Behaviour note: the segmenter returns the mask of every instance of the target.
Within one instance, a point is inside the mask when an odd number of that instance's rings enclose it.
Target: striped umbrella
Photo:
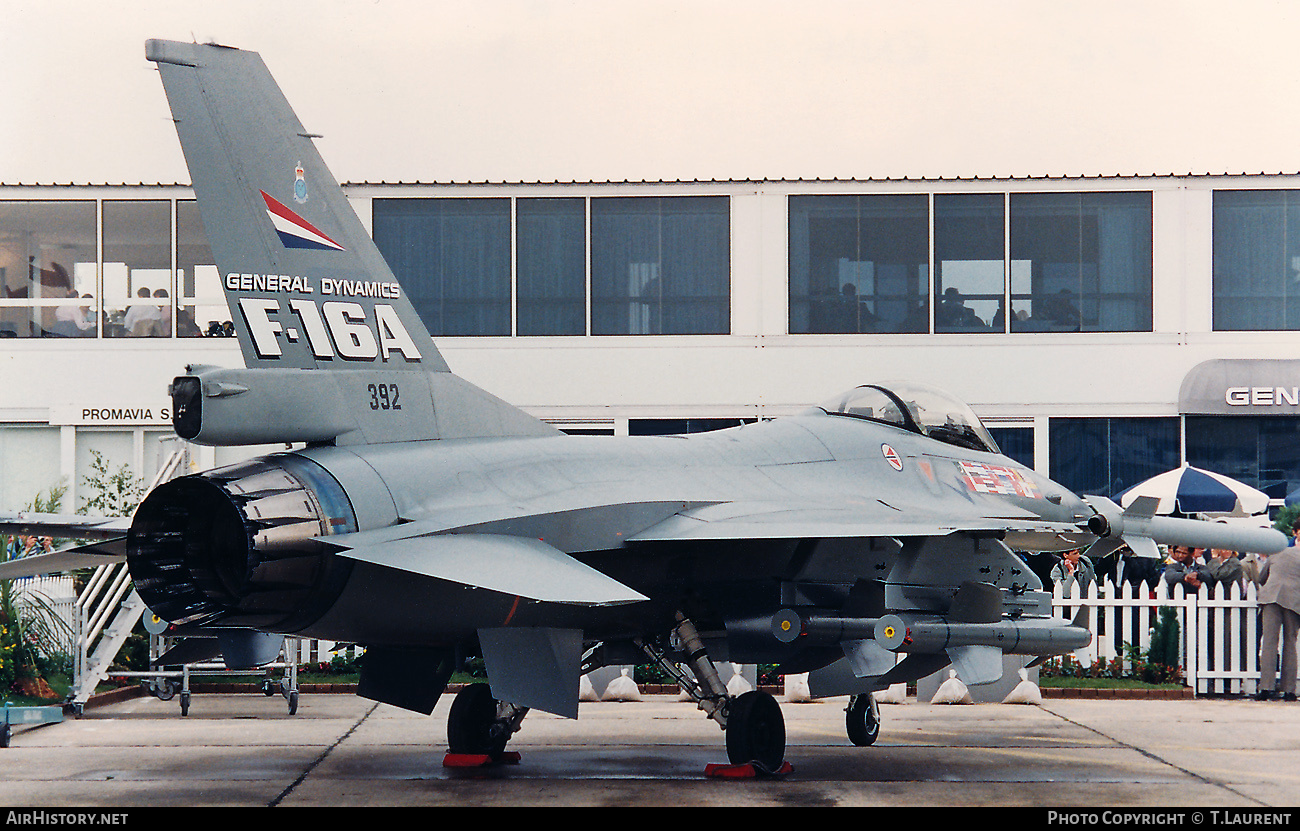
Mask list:
[[[1184,464],[1179,468],[1148,479],[1122,492],[1115,500],[1126,509],[1138,496],[1154,496],[1159,500],[1156,515],[1209,513],[1237,516],[1252,516],[1267,511],[1269,497],[1264,492],[1221,474]]]

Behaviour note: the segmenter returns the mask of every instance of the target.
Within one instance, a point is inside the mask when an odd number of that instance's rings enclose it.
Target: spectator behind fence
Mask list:
[[[1062,560],[1053,567],[1051,574],[1052,584],[1063,584],[1063,595],[1067,597],[1073,597],[1072,590],[1076,582],[1080,588],[1080,597],[1086,596],[1088,589],[1095,580],[1095,572],[1092,564],[1088,557],[1082,555],[1081,549],[1076,548],[1065,552],[1062,556]]]
[[[1300,547],[1292,546],[1267,557],[1260,571],[1260,586],[1258,597],[1262,633],[1260,653],[1260,681],[1256,699],[1269,700],[1278,698],[1276,678],[1280,645],[1282,700],[1296,701],[1297,663],[1297,635],[1300,631]],[[1300,520],[1292,531],[1300,529]]]
[[[1218,585],[1228,586],[1235,584],[1241,587],[1244,573],[1242,562],[1235,551],[1219,549],[1212,549],[1210,557],[1203,568],[1202,572],[1205,576],[1205,581],[1213,588]]]
[[[1144,587],[1148,593],[1154,591],[1161,578],[1161,561],[1155,558],[1139,556],[1127,544],[1116,551],[1122,567],[1120,574],[1123,583],[1127,583],[1133,587],[1135,594]]]
[[[1176,545],[1171,548],[1170,559],[1164,568],[1163,579],[1170,590],[1176,585],[1182,585],[1187,592],[1197,592],[1203,583],[1212,582],[1205,570],[1205,566],[1198,556],[1198,549]]]

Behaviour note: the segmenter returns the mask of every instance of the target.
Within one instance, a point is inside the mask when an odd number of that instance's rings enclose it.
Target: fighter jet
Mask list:
[[[421,713],[432,713],[454,670],[481,656],[489,679],[456,695],[448,719],[449,752],[498,759],[529,708],[576,719],[581,675],[602,666],[653,663],[670,673],[724,731],[729,761],[773,773],[785,762],[785,728],[779,704],[763,690],[729,696],[713,662],[774,663],[785,673],[808,673],[813,695],[852,695],[846,727],[855,744],[874,742],[880,721],[870,693],[953,666],[966,683],[992,683],[1003,674],[1003,654],[1048,657],[1088,645],[1088,629],[1053,616],[1050,595],[1016,552],[1065,550],[1091,543],[1098,554],[1125,543],[1152,556],[1159,541],[1268,552],[1286,545],[1278,533],[1157,517],[1141,499],[1125,512],[1104,498],[1079,496],[1005,456],[969,407],[938,390],[905,381],[866,383],[795,415],[704,434],[662,437],[568,436],[452,373],[421,321],[408,289],[395,279],[258,54],[222,46],[150,40],[145,55],[158,66],[242,349],[245,368],[190,366],[171,385],[175,432],[192,443],[223,446],[287,443],[304,447],[164,482],[143,499],[124,539],[125,556],[139,595],[158,618],[233,640],[276,632],[364,645],[359,695]],[[43,564],[22,560],[0,568],[0,577],[39,572]],[[0,528],[32,531],[41,517],[10,517]],[[111,558],[120,536],[84,555]]]

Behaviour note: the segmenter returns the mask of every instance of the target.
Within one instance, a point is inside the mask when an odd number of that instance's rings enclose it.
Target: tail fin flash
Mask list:
[[[293,110],[257,54],[220,46],[152,40],[146,43],[146,57],[158,65],[247,367],[348,369],[363,366],[440,372],[449,370],[415,310],[352,209]]]

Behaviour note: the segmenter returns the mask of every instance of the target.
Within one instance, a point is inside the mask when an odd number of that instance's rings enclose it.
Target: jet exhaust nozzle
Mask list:
[[[169,481],[154,489],[137,509],[128,537],[126,558],[139,595],[156,615],[173,623],[239,627],[289,632],[303,628],[321,615],[336,598],[351,570],[348,561],[329,555],[317,538],[357,530],[351,506],[339,484],[321,466],[296,454],[280,454]]]

